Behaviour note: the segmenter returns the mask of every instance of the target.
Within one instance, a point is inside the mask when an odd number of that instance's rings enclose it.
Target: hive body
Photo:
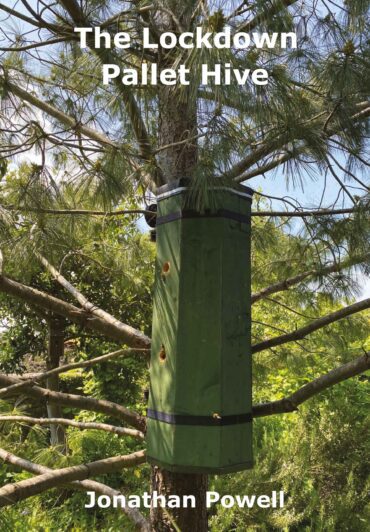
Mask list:
[[[250,225],[251,191],[245,187],[234,189],[219,187],[210,190],[201,211],[190,208],[187,190],[181,182],[169,187],[161,187],[158,196],[156,279],[155,284],[151,364],[151,383],[148,408],[147,448],[148,460],[166,469],[179,472],[220,473],[240,470],[252,467],[251,372],[250,333],[251,318],[250,295]]]

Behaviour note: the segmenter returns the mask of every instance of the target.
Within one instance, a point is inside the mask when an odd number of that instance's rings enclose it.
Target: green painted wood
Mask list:
[[[249,216],[249,223],[216,217],[184,218],[157,226],[157,251],[150,378],[151,382],[148,408],[164,413],[219,418],[229,415],[251,413],[251,364],[250,341],[251,310],[250,305],[250,200],[240,197],[231,191],[215,190],[209,193],[209,202],[204,207],[209,214],[215,214],[219,208]],[[221,473],[245,469],[252,466],[252,423],[218,426],[181,425],[148,419],[147,436],[148,460],[172,471]],[[158,201],[158,217],[188,209],[185,192]]]

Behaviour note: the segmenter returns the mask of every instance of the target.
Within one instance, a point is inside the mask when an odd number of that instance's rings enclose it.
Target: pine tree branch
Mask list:
[[[249,171],[244,173],[235,180],[240,183],[244,182],[257,176],[262,175],[269,171],[274,169],[288,161],[305,152],[307,147],[304,144],[299,147],[295,147],[294,151],[290,151],[274,158],[270,161],[261,166]],[[334,157],[333,155],[329,153],[329,157],[333,159],[337,166],[342,169],[342,171],[349,175],[363,187],[364,189],[369,190],[369,187],[353,174],[343,167],[340,164]],[[342,146],[345,150],[347,147],[343,145]]]
[[[129,455],[114,457],[101,460],[89,463],[50,471],[33,478],[10,484],[0,488],[0,507],[11,505],[43,492],[77,480],[81,481],[94,476],[116,472],[126,468],[134,467],[145,462],[145,451],[139,451]]]
[[[352,257],[339,263],[335,263],[320,269],[312,269],[292,277],[280,281],[269,286],[256,293],[252,294],[251,299],[252,304],[268,296],[278,292],[284,291],[312,276],[321,276],[342,271],[342,270],[359,264],[366,261],[370,258],[370,254],[366,254],[358,257]]]
[[[34,207],[18,207],[15,205],[0,205],[3,209],[14,212],[26,213],[47,214],[58,216],[94,216],[111,218],[110,217],[129,215],[143,215],[147,214],[153,217],[157,216],[155,212],[138,209],[126,210],[106,211],[79,209],[50,209]],[[354,208],[336,209],[327,209],[287,211],[252,211],[251,216],[254,217],[293,217],[330,216],[355,213],[358,209]]]
[[[61,26],[56,25],[49,23],[45,23],[45,21],[41,22],[30,17],[5,5],[0,2],[0,10],[5,12],[14,17],[35,27],[42,29],[48,29],[51,31],[57,31],[59,32],[64,29],[66,29]]]
[[[145,460],[143,451],[124,457],[119,457],[103,460],[82,466],[76,466],[60,470],[48,471],[42,466],[35,465],[1,449],[0,450],[0,458],[6,462],[15,465],[32,472],[39,473],[41,477],[6,486],[0,492],[0,505],[14,504],[14,503],[46,490],[63,485],[68,482],[84,479],[93,474],[100,474],[110,472],[122,467],[141,463]],[[332,386],[366,371],[370,366],[370,353],[366,353],[364,356],[335,369],[305,385],[288,397],[281,400],[268,403],[258,404],[253,407],[254,418],[296,411],[299,405],[319,393]],[[89,490],[91,485],[85,485],[81,488]]]
[[[370,352],[367,352],[365,355],[359,358],[332,370],[326,374],[315,379],[305,385],[289,396],[280,400],[267,403],[257,404],[253,406],[253,418],[297,411],[299,405],[328,388],[364,372],[370,368]]]
[[[270,3],[268,8],[264,10],[259,14],[254,17],[253,19],[248,22],[244,22],[239,25],[236,30],[238,32],[249,32],[255,29],[262,23],[267,21],[271,21],[272,17],[282,11],[283,8],[286,8],[296,3],[299,0],[276,0],[272,3]]]
[[[281,135],[268,142],[262,142],[257,148],[252,151],[244,158],[239,161],[229,170],[224,173],[221,177],[228,179],[232,179],[238,182],[242,181],[248,178],[249,172],[245,174],[246,170],[259,162],[265,157],[271,154],[277,150],[284,150],[290,152],[290,156],[286,155],[281,157],[281,160],[274,166],[267,166],[268,170],[274,168],[280,164],[294,157],[295,153],[291,152],[288,147],[287,142],[287,135]],[[364,121],[370,116],[370,105],[368,107],[353,115],[352,115],[351,119],[353,123]],[[322,133],[322,141],[324,142],[331,137],[341,132],[341,130],[336,127]],[[317,121],[322,120],[323,116],[321,112],[318,116],[310,121]],[[306,146],[302,145],[299,149],[304,150]],[[288,141],[293,142],[293,138]]]
[[[46,258],[36,251],[34,251],[35,255],[40,261],[44,267],[48,270],[56,281],[74,297],[85,311],[103,320],[107,323],[122,331],[122,334],[126,335],[130,340],[135,342],[138,335],[144,340],[144,335],[132,327],[121,322],[115,318],[110,314],[92,303],[66,279],[60,273],[54,266],[50,264]]]
[[[9,464],[26,471],[38,475],[52,472],[52,469],[19,457],[3,449],[0,449],[0,459]],[[93,491],[102,495],[106,495],[111,498],[115,496],[122,495],[123,493],[113,489],[102,483],[90,480],[84,480],[82,481],[74,481],[69,484],[66,484],[66,487],[77,490],[88,491]],[[145,532],[150,532],[151,530],[148,522],[138,510],[120,506],[119,509],[129,517],[138,530]]]
[[[366,108],[363,103],[362,101],[361,105],[365,108],[356,114],[351,118],[355,121],[361,121],[366,119],[370,117],[370,107],[369,102],[366,102]],[[337,131],[333,130],[332,131],[336,132]],[[331,133],[334,134],[333,132]]]
[[[288,161],[298,154],[303,152],[305,148],[303,145],[300,149],[295,148],[294,153],[290,151],[274,158],[269,162],[265,163],[265,164],[247,172],[243,173],[235,179],[236,181],[241,183],[258,176],[263,174],[274,169]]]
[[[102,133],[87,126],[85,126],[80,123],[74,118],[69,116],[60,110],[50,104],[43,101],[37,97],[30,91],[24,90],[18,85],[10,81],[8,77],[0,76],[0,81],[6,88],[9,91],[24,101],[29,103],[57,120],[66,126],[72,128],[75,132],[83,135],[90,139],[95,141],[104,146],[118,147],[118,145]]]
[[[30,385],[15,394],[24,394],[30,397],[47,401],[53,403],[58,403],[62,405],[77,409],[103,413],[109,416],[123,420],[131,426],[143,432],[145,431],[145,418],[133,412],[122,406],[107,400],[91,398],[78,395],[52,391],[48,389],[32,385]],[[9,386],[21,382],[21,380],[4,374],[0,374],[0,387]]]
[[[138,143],[141,155],[144,160],[156,163],[153,153],[149,137],[142,115],[133,93],[127,86],[125,87],[118,78],[114,78],[115,86],[122,99],[129,117],[136,139]],[[64,8],[77,26],[86,27],[90,27],[91,25],[85,16],[79,4],[74,0],[60,0],[60,3]],[[108,64],[115,63],[115,59],[113,55],[108,49],[100,48],[95,48],[93,40],[90,35],[87,39],[90,49],[99,59],[104,64]],[[158,167],[156,179],[156,185],[163,184],[160,172]]]
[[[117,323],[108,321],[92,314],[39,290],[20,283],[10,279],[4,276],[0,276],[0,291],[11,295],[28,303],[42,308],[64,317],[72,322],[100,333],[116,341],[127,344],[128,346],[138,348],[148,348],[150,345],[150,339],[142,333],[131,327],[120,322]]]
[[[28,213],[47,214],[58,215],[77,216],[81,215],[92,216],[110,217],[126,215],[143,215],[147,214],[153,216],[157,215],[151,211],[140,209],[135,209],[111,211],[88,210],[84,209],[55,209],[32,207],[19,207],[15,205],[1,205],[1,208],[11,211],[23,213]]]
[[[88,360],[68,364],[63,366],[59,366],[43,373],[35,374],[25,380],[6,388],[0,389],[0,398],[4,396],[17,391],[18,392],[24,388],[37,384],[52,376],[58,375],[69,371],[73,369],[91,367],[98,364],[103,363],[116,358],[124,356],[125,357],[134,354],[144,354],[146,357],[150,351],[149,349],[123,349],[110,353]]]
[[[340,215],[347,214],[353,214],[360,209],[353,207],[355,208],[335,209],[326,209],[308,210],[286,211],[252,211],[251,216],[254,217],[283,217],[288,218],[297,217],[301,218],[315,216],[313,217],[328,216]]]
[[[138,430],[120,427],[104,423],[88,422],[79,422],[64,418],[37,418],[25,416],[0,415],[0,423],[6,422],[23,423],[33,425],[45,426],[52,425],[59,425],[75,427],[81,430],[98,430],[116,434],[120,436],[131,436],[143,440],[144,438],[144,434]]]
[[[2,52],[6,51],[13,52],[19,52],[31,50],[42,47],[54,44],[65,42],[70,39],[63,37],[59,37],[57,38],[51,39],[39,42],[37,42],[21,46],[5,47],[0,47],[0,51]]]
[[[257,148],[252,151],[243,159],[234,165],[231,169],[227,171],[223,174],[223,178],[228,179],[234,180],[238,182],[246,170],[263,159],[265,157],[276,151],[274,150],[283,149],[286,144],[286,135],[282,138],[278,136],[275,139],[269,142],[264,142]]]
[[[89,27],[90,25],[86,23],[85,17],[81,7],[78,3],[73,0],[59,0],[58,4],[62,5],[65,10],[71,18],[73,22],[76,26],[80,26]]]
[[[341,319],[370,308],[370,298],[369,298],[353,304],[313,321],[308,325],[297,330],[259,343],[252,346],[252,353],[257,353],[264,350],[290,342],[303,339],[309,334]]]
[[[155,9],[155,5],[150,5],[142,7],[135,5],[135,7],[131,9],[126,9],[115,14],[110,17],[100,24],[100,28],[106,28],[115,23],[119,22],[123,22],[125,17],[128,15],[134,15],[147,13]],[[137,4],[137,2],[134,3]]]

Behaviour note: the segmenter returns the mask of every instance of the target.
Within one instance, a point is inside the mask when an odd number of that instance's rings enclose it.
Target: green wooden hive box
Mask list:
[[[250,295],[250,218],[252,191],[246,187],[213,186],[208,191],[201,210],[190,208],[188,181],[182,180],[158,189],[157,238],[157,252],[150,377],[151,382],[147,415],[147,452],[149,462],[174,472],[225,473],[252,467],[251,351],[250,346],[251,310]]]

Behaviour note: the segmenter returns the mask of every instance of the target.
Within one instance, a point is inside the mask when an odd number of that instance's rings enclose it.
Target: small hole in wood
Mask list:
[[[167,275],[169,273],[170,269],[170,263],[168,262],[164,262],[162,268],[162,273],[163,275]]]
[[[166,359],[166,352],[164,346],[162,345],[159,353],[159,357],[161,362],[164,362]]]

